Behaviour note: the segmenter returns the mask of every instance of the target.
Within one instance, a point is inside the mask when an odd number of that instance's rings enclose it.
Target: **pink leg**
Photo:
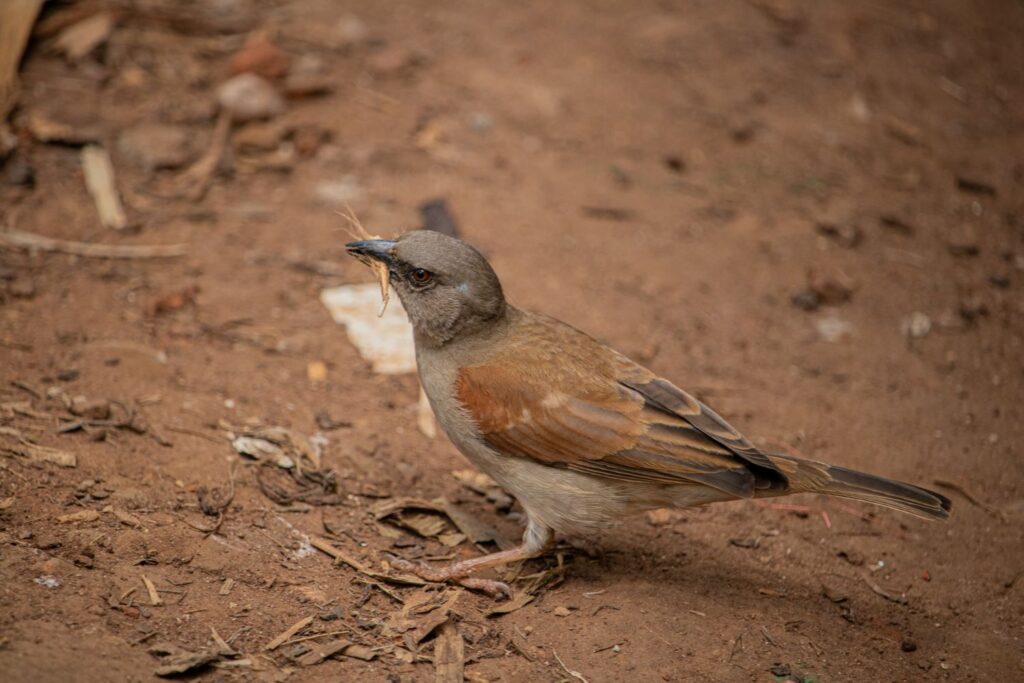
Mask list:
[[[528,559],[539,556],[554,545],[554,535],[551,529],[535,524],[531,521],[524,535],[522,543],[515,548],[457,562],[441,567],[435,567],[421,562],[415,563],[399,558],[394,559],[391,563],[396,569],[412,573],[426,580],[436,582],[454,581],[471,589],[480,590],[493,596],[504,594],[510,598],[512,594],[511,588],[503,582],[471,577],[473,573],[499,565]]]

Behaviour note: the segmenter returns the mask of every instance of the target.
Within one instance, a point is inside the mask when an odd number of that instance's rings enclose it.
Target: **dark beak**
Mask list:
[[[393,251],[397,243],[395,240],[373,239],[371,240],[363,240],[350,242],[345,245],[347,252],[364,261],[371,259],[379,261],[389,266],[393,263]]]

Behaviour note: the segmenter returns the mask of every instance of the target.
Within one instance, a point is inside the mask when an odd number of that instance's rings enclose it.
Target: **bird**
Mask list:
[[[520,501],[527,523],[519,546],[439,567],[392,557],[392,566],[435,582],[454,582],[498,596],[512,594],[506,583],[473,576],[482,570],[539,556],[554,547],[556,535],[597,538],[631,514],[664,507],[683,508],[724,501],[816,493],[869,502],[928,519],[947,519],[952,505],[947,497],[920,487],[843,467],[758,448],[710,407],[673,383],[581,331],[554,318],[517,308],[507,301],[494,269],[477,249],[460,239],[428,230],[413,230],[393,239],[362,239],[345,244],[348,254],[380,270],[399,297],[412,326],[419,379],[440,426],[462,455]]]

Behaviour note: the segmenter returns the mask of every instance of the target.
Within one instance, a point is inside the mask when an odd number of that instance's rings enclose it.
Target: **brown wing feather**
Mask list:
[[[459,399],[479,428],[487,444],[502,453],[613,479],[663,484],[702,483],[740,497],[750,497],[759,482],[760,470],[776,471],[775,466],[733,428],[697,400],[579,332],[550,322],[523,333],[517,343],[508,344],[505,355],[485,364],[461,369],[455,387]],[[573,348],[572,358],[559,357],[560,349]]]
[[[656,377],[646,382],[640,383],[633,381],[621,382],[626,386],[639,392],[650,406],[681,418],[696,429],[750,464],[781,475],[781,471],[777,465],[713,410],[686,392],[665,380]]]

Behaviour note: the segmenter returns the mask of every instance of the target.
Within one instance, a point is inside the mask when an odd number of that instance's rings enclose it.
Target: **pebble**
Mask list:
[[[272,85],[265,79],[253,73],[242,73],[227,80],[218,89],[217,100],[221,107],[230,112],[236,122],[243,122],[274,117],[284,112],[286,108],[285,101]]]
[[[388,46],[377,51],[368,58],[367,65],[370,71],[375,75],[385,77],[398,75],[407,69],[421,62],[422,57],[408,48],[400,46]]]
[[[335,606],[320,615],[320,619],[323,621],[333,621],[345,619],[345,609],[340,606]]]
[[[252,73],[271,80],[282,78],[288,73],[291,59],[288,54],[272,42],[266,34],[258,33],[250,38],[242,48],[231,57],[230,68],[232,74]]]
[[[950,254],[956,257],[970,257],[977,256],[980,252],[980,247],[973,229],[967,228],[960,233],[947,239],[947,248]]]
[[[328,206],[341,207],[353,202],[361,197],[363,192],[358,179],[352,175],[346,175],[337,180],[321,180],[314,187],[314,196],[317,201]]]
[[[23,160],[15,158],[9,161],[4,165],[3,182],[10,186],[31,188],[35,186],[35,173],[33,168]]]
[[[8,285],[7,292],[15,298],[28,299],[34,298],[37,293],[37,289],[35,285],[31,280],[23,279],[18,279]]]
[[[839,224],[820,222],[815,226],[816,230],[819,234],[828,238],[839,246],[846,248],[853,248],[860,244],[863,239],[863,231],[856,225],[843,223]]]
[[[336,33],[338,37],[339,46],[346,48],[355,46],[365,42],[369,36],[369,28],[358,16],[351,14],[340,17],[336,25]]]
[[[922,338],[928,335],[932,328],[931,319],[925,314],[921,312],[914,312],[902,320],[901,326],[901,330],[904,336],[911,338]]]
[[[187,127],[155,123],[143,123],[123,131],[118,141],[118,151],[130,162],[148,172],[160,169],[172,169],[186,165],[196,156],[195,137]]]
[[[827,342],[833,343],[838,341],[852,333],[853,325],[849,322],[833,314],[818,318],[815,322],[815,328],[820,338]]]

